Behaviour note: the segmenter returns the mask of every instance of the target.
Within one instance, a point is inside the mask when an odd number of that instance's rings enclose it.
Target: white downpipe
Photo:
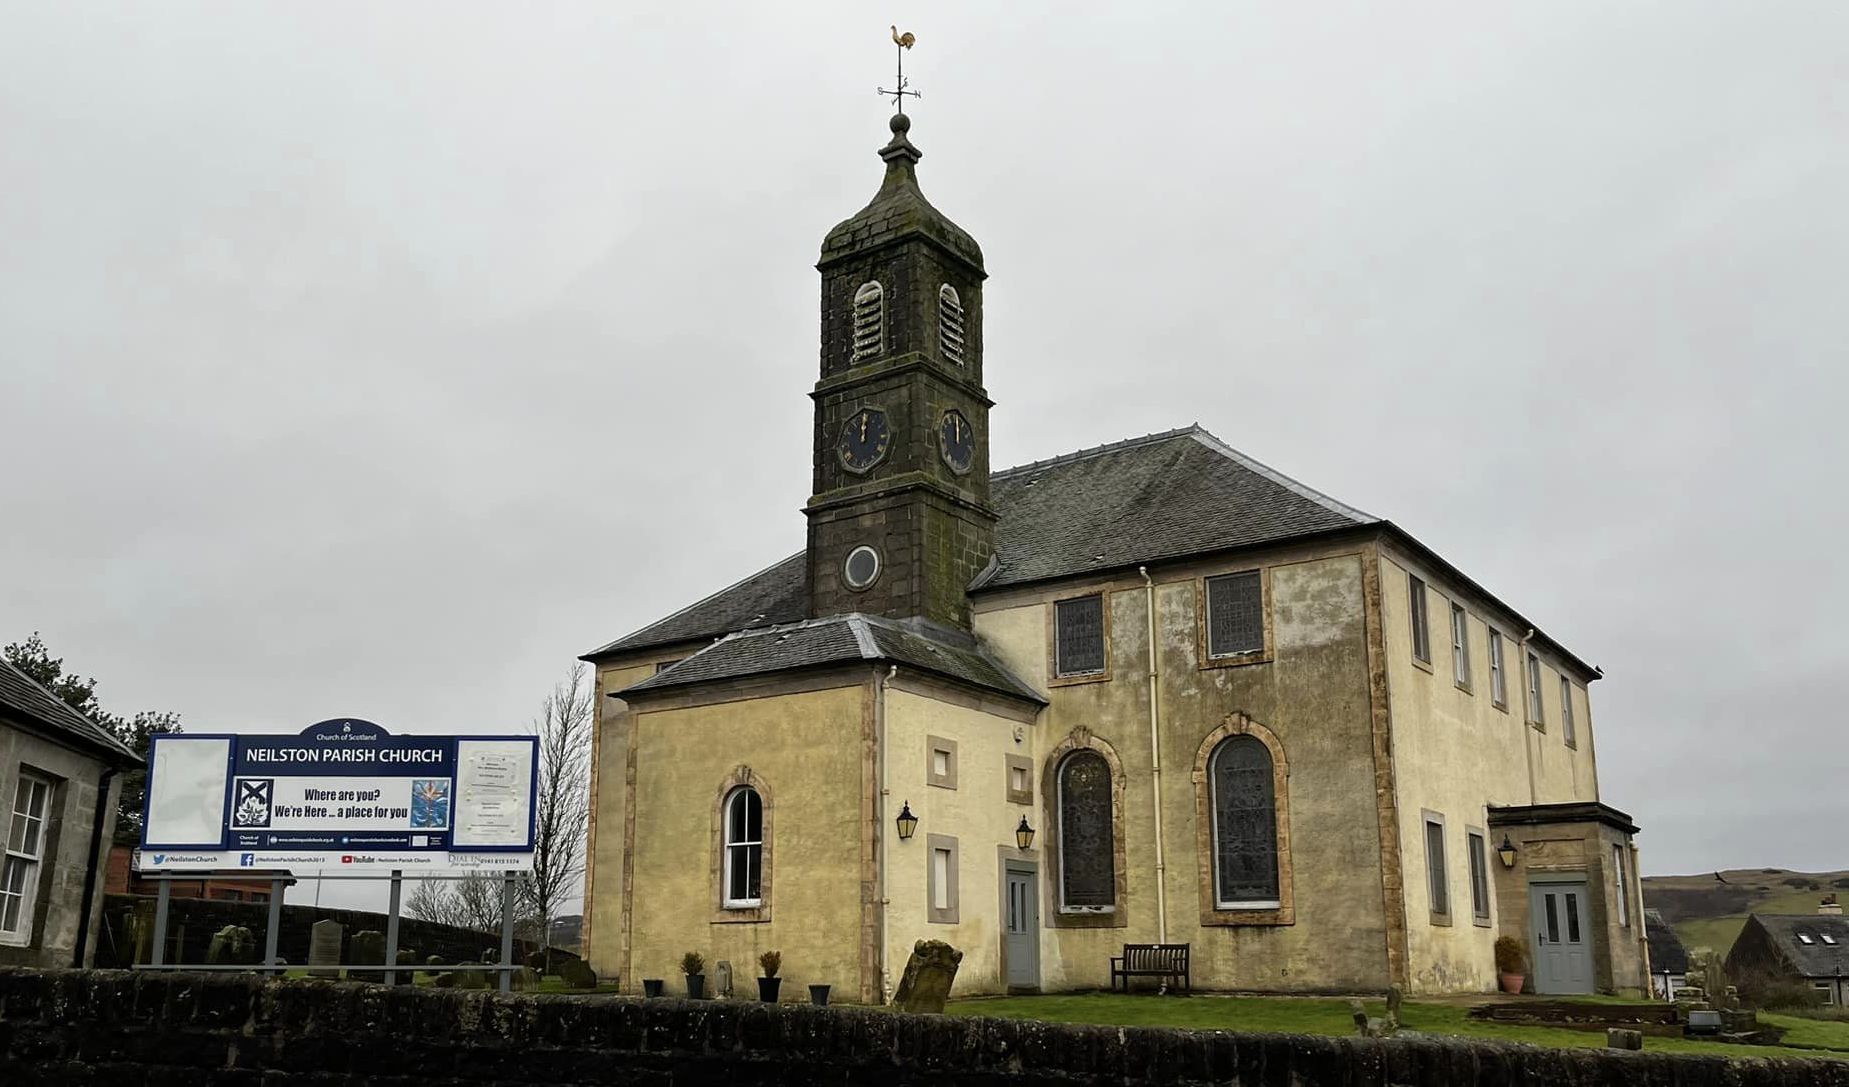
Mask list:
[[[1156,612],[1154,584],[1145,567],[1139,567],[1139,573],[1145,583],[1148,654],[1149,717],[1155,848],[1156,903],[1158,927],[1157,943],[1167,943],[1165,871],[1158,701],[1159,679]]]
[[[878,750],[876,812],[875,832],[879,843],[878,870],[880,915],[879,928],[879,1005],[888,1004],[891,987],[887,949],[889,903],[887,876],[890,836],[887,824],[887,781],[886,686],[897,675],[898,665],[894,664],[877,682],[875,708],[876,743]]]

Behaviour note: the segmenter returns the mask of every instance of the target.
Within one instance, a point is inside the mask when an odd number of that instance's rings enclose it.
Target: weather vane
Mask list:
[[[880,96],[890,96],[894,98],[895,109],[898,114],[903,114],[903,97],[908,96],[920,99],[921,95],[918,91],[908,89],[910,83],[903,74],[903,56],[915,43],[915,35],[910,32],[900,33],[894,24],[891,28],[892,38],[897,48],[897,84],[895,89],[890,91],[880,87],[877,92]]]

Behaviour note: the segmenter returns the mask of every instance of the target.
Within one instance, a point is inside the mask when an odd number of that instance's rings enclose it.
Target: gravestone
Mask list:
[[[206,960],[209,965],[255,965],[260,957],[256,942],[250,930],[244,926],[227,925],[214,934],[208,946]]]
[[[895,1006],[899,1011],[921,1013],[942,1013],[963,954],[944,942],[936,940],[921,940],[916,942],[903,974],[894,999]]]
[[[493,974],[487,971],[477,970],[456,971],[452,976],[456,979],[454,983],[457,987],[467,989],[487,989],[493,985]],[[480,966],[486,964],[471,962],[466,962],[457,965],[464,966]]]
[[[308,959],[310,977],[338,978],[344,929],[340,923],[330,918],[313,923],[310,930],[310,943]]]
[[[1643,1050],[1643,1035],[1640,1030],[1619,1028],[1614,1027],[1607,1030],[1607,1047],[1612,1049],[1631,1050]]]
[[[585,990],[594,989],[598,984],[598,975],[583,959],[574,957],[561,962],[558,974],[568,988]]]
[[[383,981],[383,973],[378,970],[356,970],[352,967],[384,966],[384,934],[373,930],[364,930],[353,934],[349,946],[350,957],[348,975],[350,980]]]
[[[1386,1016],[1382,1018],[1369,1017],[1362,1002],[1356,999],[1350,1001],[1352,1015],[1361,1037],[1370,1038],[1383,1038],[1395,1036],[1401,1029],[1400,1012],[1403,996],[1399,987],[1395,985],[1389,988],[1386,1004]]]
[[[715,995],[722,999],[729,999],[733,994],[733,973],[731,963],[727,960],[719,960],[715,966]]]
[[[400,949],[397,954],[396,965],[402,968],[395,973],[395,984],[402,985],[408,985],[414,982],[415,974],[418,964],[417,954],[413,949]]]

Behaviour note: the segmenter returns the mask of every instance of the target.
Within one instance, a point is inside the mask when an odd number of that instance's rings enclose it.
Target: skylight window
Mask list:
[[[1808,946],[1815,943],[1810,935],[1803,933],[1797,933],[1797,938],[1801,944]]]
[[[1837,942],[1833,936],[1829,934],[1819,934],[1821,940],[1827,945],[1834,946]]]

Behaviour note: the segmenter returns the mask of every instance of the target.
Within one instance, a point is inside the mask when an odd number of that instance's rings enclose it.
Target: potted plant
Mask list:
[[[781,963],[780,951],[768,950],[761,954],[758,959],[763,974],[757,979],[760,1001],[774,1003],[778,1001],[781,979],[778,975]]]
[[[705,960],[698,952],[690,951],[683,955],[680,965],[685,976],[688,999],[703,999],[705,980],[704,974]]]
[[[811,1004],[818,1006],[826,1006],[829,1001],[830,986],[826,984],[810,984],[809,989]]]
[[[1505,935],[1498,938],[1494,946],[1495,962],[1502,991],[1509,994],[1520,994],[1525,982],[1524,968],[1525,954],[1521,943],[1513,937]]]
[[[646,998],[658,998],[664,995],[665,985],[665,979],[643,979],[643,993]]]

